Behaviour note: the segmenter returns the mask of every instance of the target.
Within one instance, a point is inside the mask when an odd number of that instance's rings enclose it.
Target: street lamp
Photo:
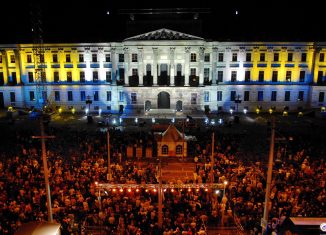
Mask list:
[[[226,185],[229,183],[226,181],[223,182],[224,187],[223,192],[223,199],[225,197],[225,193]]]

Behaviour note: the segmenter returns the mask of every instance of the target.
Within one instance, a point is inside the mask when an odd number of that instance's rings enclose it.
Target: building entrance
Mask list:
[[[163,91],[158,94],[158,109],[170,109],[170,97],[169,93]]]

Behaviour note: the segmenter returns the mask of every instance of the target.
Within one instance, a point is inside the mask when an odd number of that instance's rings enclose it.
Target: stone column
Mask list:
[[[129,48],[125,48],[123,49],[124,51],[124,61],[125,59],[124,63],[125,67],[124,65],[125,69],[125,85],[127,86],[129,85],[129,81],[130,71],[129,72],[130,67]]]
[[[204,76],[204,55],[205,49],[204,47],[200,47],[199,50],[199,85],[202,86],[203,86]]]
[[[190,51],[191,47],[185,47],[185,61],[184,70],[185,82],[185,86],[189,86],[189,82],[190,66]]]
[[[216,75],[217,59],[218,48],[214,47],[212,51],[213,52],[212,55],[211,67],[212,73],[211,71],[212,77],[212,85],[216,85],[217,73]]]
[[[175,78],[174,80],[175,74],[175,65],[174,61],[175,51],[175,47],[170,47],[170,86],[174,86],[175,84],[174,85]]]
[[[111,48],[111,52],[112,68],[111,72],[112,74],[112,85],[116,85],[117,84],[116,82],[118,78],[118,74],[119,74],[117,70],[118,70],[117,65],[117,59],[116,48]]]
[[[144,73],[143,58],[143,48],[138,48],[138,70],[139,82],[139,86],[143,86],[143,79]]]
[[[158,52],[158,48],[153,48],[153,86],[157,86],[157,64]]]
[[[2,54],[2,58],[4,67],[4,76],[3,74],[4,78],[4,84],[7,85],[9,81],[9,75],[10,77],[9,70],[8,55],[6,50],[3,50],[1,54]]]
[[[21,82],[22,76],[21,77],[22,73],[22,65],[20,56],[20,52],[19,49],[15,49],[14,51],[15,57],[15,61],[16,81],[18,86]],[[45,58],[45,55],[44,56]]]

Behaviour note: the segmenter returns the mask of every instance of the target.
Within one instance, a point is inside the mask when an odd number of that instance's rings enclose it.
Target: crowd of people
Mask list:
[[[260,222],[264,209],[267,165],[263,157],[252,156],[250,152],[240,151],[239,144],[243,136],[236,134],[219,135],[216,139],[214,162],[211,162],[211,149],[209,136],[205,133],[198,133],[198,139],[194,153],[196,167],[193,178],[183,183],[226,183],[225,193],[216,194],[214,190],[194,189],[186,190],[168,190],[164,192],[163,215],[163,228],[158,227],[158,194],[151,189],[127,190],[112,189],[104,190],[97,187],[96,182],[108,182],[107,176],[108,170],[106,138],[105,133],[48,127],[46,132],[57,137],[46,142],[53,214],[54,220],[62,225],[62,234],[82,234],[86,227],[100,226],[109,234],[204,234],[207,226],[226,226],[234,223],[234,217],[248,233],[257,234],[261,232]],[[280,145],[276,148],[271,192],[270,219],[271,223],[269,231],[276,233],[282,231],[282,223],[290,216],[326,217],[326,198],[325,184],[326,176],[325,153],[322,148],[317,151],[311,141],[297,135],[291,143]],[[42,161],[39,140],[31,139],[36,130],[25,129],[6,134],[5,145],[1,145],[0,170],[0,226],[0,234],[13,234],[22,224],[30,221],[47,220],[46,196]],[[131,159],[127,159],[125,153],[127,144],[139,144],[139,133],[124,133],[118,130],[111,130],[112,161],[111,165],[112,183],[129,184],[158,184],[158,168],[155,163],[138,164]],[[152,136],[140,135],[144,143],[154,141]]]

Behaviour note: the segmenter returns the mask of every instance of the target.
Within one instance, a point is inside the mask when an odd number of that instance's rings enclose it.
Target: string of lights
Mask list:
[[[126,190],[145,189],[153,189],[158,190],[160,186],[159,184],[121,184],[101,183],[95,182],[96,187],[97,189],[112,190],[121,190],[128,189]],[[162,189],[208,189],[223,189],[225,184],[221,183],[195,183],[185,184],[183,183],[179,184],[172,183],[168,184],[162,184]]]

